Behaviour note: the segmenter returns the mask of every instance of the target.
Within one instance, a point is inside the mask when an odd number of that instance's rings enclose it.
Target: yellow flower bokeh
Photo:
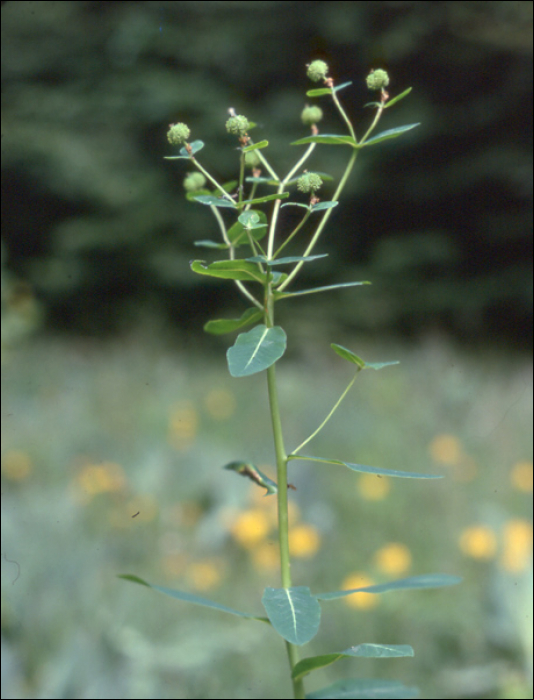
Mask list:
[[[88,464],[84,466],[77,476],[77,485],[82,494],[87,497],[91,497],[101,493],[122,491],[126,485],[126,478],[122,467],[117,463],[111,461],[107,461],[96,464]]]
[[[358,479],[357,484],[357,488],[360,495],[364,500],[375,501],[383,500],[388,494],[391,488],[390,479],[387,477],[381,477],[377,475],[369,474],[361,474]]]
[[[320,546],[320,536],[316,528],[310,525],[304,524],[300,524],[289,530],[289,544],[290,554],[296,557],[300,557],[304,558],[313,556],[318,550]]]
[[[399,575],[404,574],[410,569],[412,562],[412,557],[408,547],[400,543],[390,543],[377,551],[374,558],[376,565],[382,572],[393,575]]]
[[[500,564],[506,571],[513,572],[525,571],[529,565],[532,557],[533,530],[532,523],[526,520],[515,519],[506,523],[503,534],[503,550],[500,559]]]
[[[222,567],[220,562],[210,559],[207,559],[199,561],[191,562],[187,568],[186,572],[186,576],[193,589],[201,591],[209,590],[214,588],[221,582],[222,576]]]
[[[252,549],[265,539],[271,528],[270,517],[262,509],[256,508],[241,512],[230,526],[230,531],[234,539],[242,546],[247,549]]]
[[[459,439],[453,435],[447,434],[442,434],[435,437],[431,442],[429,446],[429,451],[432,458],[435,462],[450,466],[455,466],[459,464],[463,456],[463,450]]]
[[[465,529],[461,534],[459,544],[461,551],[466,555],[472,558],[482,560],[489,560],[493,558],[497,550],[497,539],[494,531],[487,526],[472,526]]]

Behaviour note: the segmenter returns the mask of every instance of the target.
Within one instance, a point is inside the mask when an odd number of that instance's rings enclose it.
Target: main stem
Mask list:
[[[278,526],[282,587],[291,588],[290,557],[289,551],[288,522],[287,455],[285,451],[279,407],[275,365],[273,364],[267,370],[267,377],[269,401],[277,467],[278,499]],[[266,312],[265,319],[267,327],[272,327],[274,323],[274,302],[269,284],[266,293]],[[286,647],[291,671],[299,660],[297,646],[286,641]],[[294,698],[299,699],[305,698],[304,686],[302,680],[292,680]]]

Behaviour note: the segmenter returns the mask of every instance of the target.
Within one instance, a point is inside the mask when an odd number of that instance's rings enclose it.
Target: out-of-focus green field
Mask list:
[[[154,583],[194,592],[243,611],[264,614],[260,599],[265,586],[280,586],[276,557],[275,500],[249,481],[220,467],[236,459],[250,461],[275,479],[264,375],[232,380],[222,352],[210,359],[190,344],[165,346],[141,334],[112,341],[34,339],[6,353],[2,374],[2,698],[289,698],[290,694],[284,644],[267,625],[182,603],[115,577],[132,572]],[[459,351],[443,340],[430,338],[416,346],[383,346],[333,337],[369,361],[401,360],[401,365],[362,373],[340,410],[303,453],[395,469],[443,474],[444,480],[422,481],[361,476],[339,466],[291,462],[293,585],[307,585],[316,593],[434,572],[461,575],[464,583],[453,588],[357,596],[323,603],[319,635],[301,651],[303,656],[339,651],[363,642],[412,644],[414,659],[344,660],[307,678],[308,693],[342,677],[383,677],[419,686],[423,698],[532,698],[532,368],[529,359]],[[292,450],[319,425],[351,378],[352,367],[338,357],[325,345],[299,356],[293,347],[277,366],[287,451]]]

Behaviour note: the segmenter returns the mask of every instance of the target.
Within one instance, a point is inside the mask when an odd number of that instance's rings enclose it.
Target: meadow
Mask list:
[[[285,662],[282,647],[268,626],[181,603],[116,578],[118,574],[137,574],[149,582],[199,593],[228,606],[261,615],[260,597],[265,586],[279,586],[275,501],[258,486],[221,467],[236,458],[252,462],[270,477],[275,477],[264,374],[232,380],[221,351],[213,354],[201,340],[169,336],[158,326],[107,340],[40,335],[4,351],[2,379],[2,698],[285,698],[291,689],[275,669]],[[435,571],[463,576],[462,585],[436,590],[395,592],[382,596],[358,594],[324,604],[321,631],[303,651],[316,653],[366,642],[412,644],[416,657],[408,660],[346,660],[313,676],[318,688],[341,675],[391,677],[420,687],[425,698],[532,698],[532,360],[496,351],[466,350],[435,334],[413,344],[339,336],[333,339],[370,361],[400,360],[400,365],[361,374],[337,415],[304,451],[381,467],[443,474],[446,478],[430,482],[357,475],[341,467],[302,462],[290,463],[293,582],[303,580],[316,592],[359,586]],[[310,340],[301,354],[290,347],[278,370],[286,446],[292,450],[320,423],[350,379],[350,368],[329,349],[329,340],[316,347]]]

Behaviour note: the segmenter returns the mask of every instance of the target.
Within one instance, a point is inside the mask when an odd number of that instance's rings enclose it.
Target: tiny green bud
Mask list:
[[[240,115],[229,117],[226,123],[226,128],[229,133],[237,135],[242,137],[246,135],[249,128],[249,123],[247,117]]]
[[[184,189],[188,192],[193,192],[199,190],[203,188],[206,182],[206,178],[202,173],[198,172],[187,173],[183,183]]]
[[[171,124],[168,132],[167,137],[169,142],[174,145],[181,145],[187,141],[191,133],[189,128],[186,124],[182,123],[178,123],[174,124]]]
[[[316,60],[308,65],[307,74],[312,81],[317,82],[325,79],[328,71],[328,65],[324,61],[320,60]]]
[[[315,173],[305,173],[298,179],[297,184],[297,189],[304,193],[313,192],[317,191],[322,186],[323,182],[319,175]]]
[[[389,84],[389,77],[386,71],[381,69],[377,69],[372,71],[366,78],[367,85],[370,90],[377,90],[381,89],[385,87]]]
[[[245,153],[245,166],[251,168],[258,167],[261,161],[258,155],[255,151],[250,151],[252,152]]]
[[[317,106],[306,106],[301,114],[301,118],[302,122],[306,125],[310,125],[315,124],[321,120],[323,116],[323,112],[321,108]]]

